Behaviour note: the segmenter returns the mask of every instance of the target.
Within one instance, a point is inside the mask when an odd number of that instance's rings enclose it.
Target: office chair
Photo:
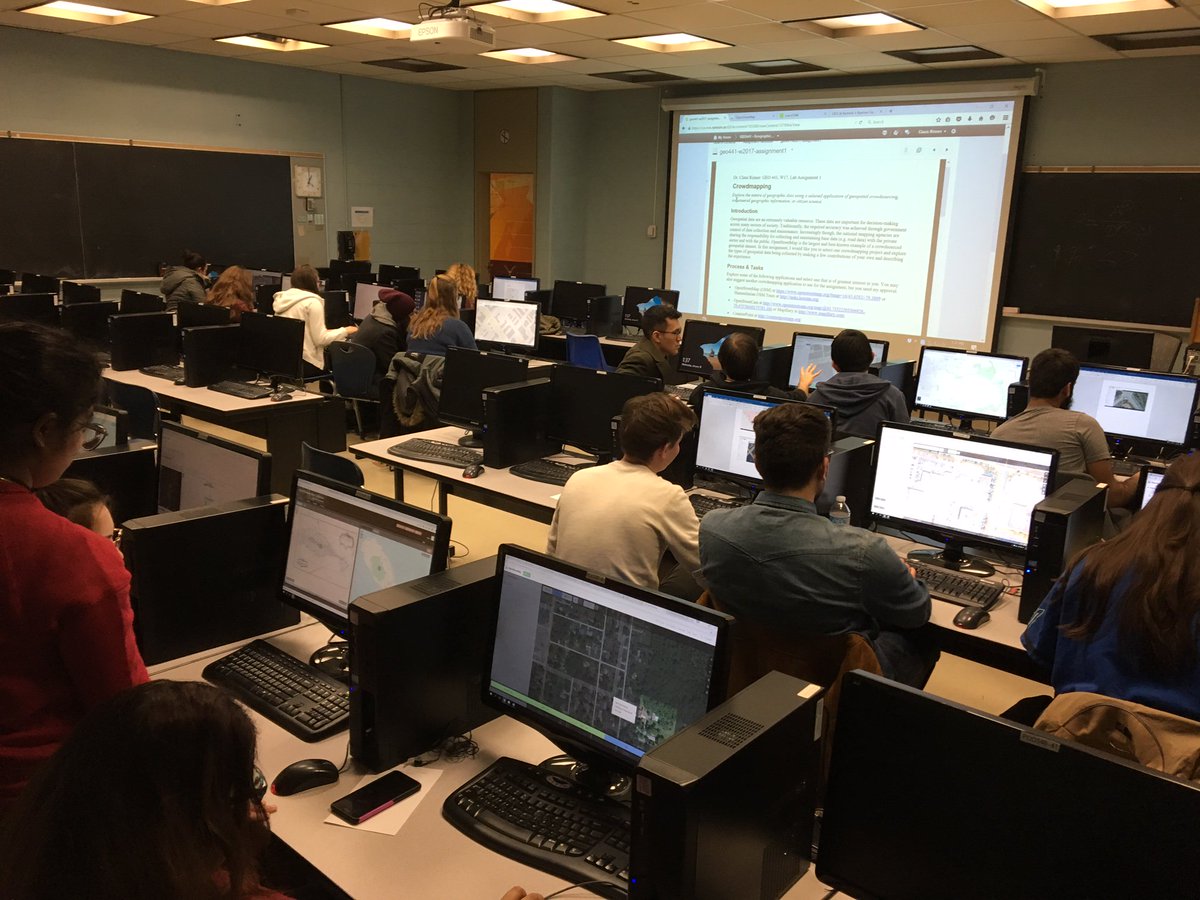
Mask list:
[[[567,359],[569,364],[597,370],[609,371],[613,370],[604,357],[599,337],[592,335],[579,335],[568,333],[565,335],[567,344]]]
[[[160,413],[158,397],[154,392],[144,387],[106,380],[104,384],[108,400],[113,405],[126,411],[129,416],[129,436],[153,440],[158,440],[160,418]]]
[[[319,449],[306,442],[301,443],[301,468],[356,487],[362,487],[364,483],[364,475],[357,463],[338,454]]]
[[[378,384],[375,380],[376,362],[375,354],[369,348],[347,341],[335,341],[326,350],[335,396],[350,400],[355,416],[357,433],[363,438],[364,432],[360,402],[380,403]]]

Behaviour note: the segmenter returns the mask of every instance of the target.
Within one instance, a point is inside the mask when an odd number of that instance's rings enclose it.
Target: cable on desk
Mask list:
[[[451,546],[449,554],[457,560],[461,560],[464,559],[470,555],[470,548],[463,542],[452,539],[450,541]],[[456,546],[462,546],[462,551],[461,553],[456,550]]]
[[[338,770],[339,775],[345,772],[350,763],[350,749],[351,741],[348,736],[346,744],[346,748],[343,761]]]
[[[591,885],[604,884],[618,889],[626,896],[628,896],[628,891],[611,882],[600,880],[591,880],[567,886],[552,893],[544,895],[544,900],[550,900],[576,888],[587,887]]]
[[[444,759],[449,762],[456,763],[468,758],[473,758],[479,753],[479,745],[473,740],[472,733],[468,731],[467,735],[455,735],[445,738],[429,751],[414,758],[410,763],[415,767],[422,767]]]

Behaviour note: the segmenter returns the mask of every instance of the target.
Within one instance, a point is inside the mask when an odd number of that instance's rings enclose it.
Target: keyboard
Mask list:
[[[642,335],[640,334],[634,335],[621,334],[606,336],[606,340],[622,343],[627,343],[632,344],[636,343],[641,339]]]
[[[562,778],[530,764],[504,757],[446,799],[442,809],[444,818],[469,837],[510,858],[558,876],[573,883],[599,881],[587,886],[587,890],[604,897],[625,898],[628,892],[629,840],[629,808],[621,803],[591,795]]]
[[[152,365],[140,369],[141,373],[148,375],[173,381],[181,381],[184,377],[184,366],[158,365]]]
[[[935,566],[917,563],[909,563],[915,570],[918,578],[925,583],[932,597],[963,606],[990,608],[1000,597],[1003,591],[1002,585]]]
[[[590,463],[576,464],[570,464],[558,461],[546,459],[537,459],[512,466],[510,470],[512,474],[525,479],[553,485],[564,486],[572,475],[582,469],[591,467]]]
[[[247,400],[262,399],[271,395],[272,391],[271,387],[265,385],[251,384],[235,381],[221,381],[207,386],[209,390],[215,391]]]
[[[389,447],[387,452],[391,455],[403,458],[452,466],[463,467],[474,464],[481,464],[483,460],[482,451],[446,442],[419,438],[413,438]]]
[[[919,426],[924,428],[942,431],[951,432],[956,431],[956,426],[951,422],[947,422],[917,417],[910,418],[910,424]]]
[[[735,499],[727,499],[699,493],[689,493],[688,498],[698,518],[703,518],[708,512],[719,509],[732,509],[745,505],[745,501],[739,501]]]
[[[1125,476],[1132,476],[1138,473],[1143,465],[1148,461],[1135,457],[1127,457],[1129,458],[1112,459],[1113,474]]]
[[[692,394],[700,384],[696,383],[689,383],[681,385],[668,385],[664,386],[664,391],[686,402],[690,400]]]
[[[227,689],[251,708],[297,737],[308,742],[321,740],[347,727],[349,723],[349,693],[344,684],[262,640],[257,640],[210,664],[202,672],[206,680]]]

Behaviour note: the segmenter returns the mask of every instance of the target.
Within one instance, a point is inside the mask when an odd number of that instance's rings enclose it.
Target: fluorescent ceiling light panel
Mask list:
[[[923,64],[942,63],[996,59],[1003,58],[1000,54],[972,45],[953,46],[932,48],[923,48],[908,50],[882,51],[886,54],[906,61]]]
[[[280,36],[260,33],[213,39],[216,41],[260,49],[287,52],[326,48],[331,45],[292,39]]]
[[[387,39],[394,39],[407,38],[413,26],[409,23],[385,18],[372,18],[360,20],[332,23],[326,23],[324,27],[332,28]]]
[[[685,33],[671,33],[627,38],[623,39],[613,39],[613,42],[651,51],[669,53],[724,48],[732,46],[731,44],[711,40]]]
[[[473,11],[530,23],[544,23],[602,16],[606,14],[556,0],[501,0],[501,2],[476,4],[468,7]]]
[[[49,3],[22,9],[21,12],[90,23],[100,25],[117,25],[154,18],[153,16],[104,7],[61,0]]]
[[[460,70],[466,67],[444,63],[429,59],[409,58],[394,58],[369,61],[365,61],[364,64],[374,66],[419,73]]]
[[[781,23],[788,26],[810,31],[825,37],[860,37],[910,32],[924,30],[923,26],[883,13],[867,13],[863,14],[802,20],[791,20]]]
[[[481,56],[525,64],[537,64],[561,62],[578,59],[579,57],[557,53],[536,48],[527,47],[505,50],[484,52],[479,54]]]
[[[609,73],[590,73],[595,77],[637,84],[689,80],[683,77],[650,70],[629,70]]]
[[[1114,0],[1114,2],[1096,2],[1096,0],[1019,0],[1029,7],[1050,17],[1059,19],[1076,17],[1106,15],[1133,12],[1154,11],[1172,8],[1177,5],[1171,0]]]
[[[1195,47],[1200,46],[1200,28],[1187,28],[1156,31],[1135,32],[1101,35],[1092,35],[1093,39],[1119,51],[1127,51]]]
[[[776,59],[772,60],[722,64],[723,67],[762,76],[785,74],[795,74],[828,70],[824,67],[793,59]]]

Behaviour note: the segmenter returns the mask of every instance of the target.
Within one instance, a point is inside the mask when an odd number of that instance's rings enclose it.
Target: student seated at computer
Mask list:
[[[841,332],[831,341],[830,354],[835,374],[815,387],[809,397],[811,402],[831,406],[837,410],[838,430],[861,437],[874,438],[878,435],[880,421],[908,423],[910,416],[903,393],[891,383],[868,372],[873,356],[868,337],[860,331],[849,329]]]
[[[358,330],[355,325],[331,329],[325,327],[324,301],[318,292],[320,288],[319,276],[314,268],[308,265],[301,265],[294,270],[290,277],[291,288],[274,294],[273,307],[275,315],[304,321],[305,327],[302,355],[306,377],[312,377],[326,371],[324,348],[334,341],[347,338]]]
[[[235,323],[239,322],[243,313],[255,311],[255,299],[252,278],[249,272],[240,266],[231,266],[223,270],[207,296],[207,303],[229,309],[231,322]]]
[[[645,588],[656,589],[694,601],[702,594],[692,575],[698,567],[698,520],[682,488],[658,476],[678,456],[681,437],[695,426],[696,416],[685,404],[662,392],[633,397],[623,405],[619,435],[623,458],[603,466],[582,469],[573,475],[563,489],[551,523],[547,551],[571,563]],[[660,579],[664,557],[668,550],[677,564]]]
[[[134,638],[129,594],[130,577],[113,542],[48,510],[32,492],[58,480],[82,448],[97,446],[104,432],[90,422],[100,387],[100,363],[68,333],[32,324],[0,324],[0,809],[7,805],[35,770],[49,757],[91,707],[148,677]]]
[[[859,528],[835,524],[818,514],[815,505],[827,475],[831,432],[828,418],[812,406],[784,403],[760,413],[754,420],[754,460],[765,486],[750,506],[707,512],[700,525],[701,578],[719,604],[740,619],[816,634],[860,633],[871,640],[885,677],[923,688],[939,655],[923,625],[930,619],[931,603],[928,591],[882,537]]]
[[[415,308],[415,301],[409,294],[389,288],[379,290],[378,299],[374,302],[370,313],[362,322],[358,330],[349,340],[371,350],[376,359],[376,377],[380,378],[386,374],[393,357],[398,353],[406,351],[406,337],[409,320]]]
[[[410,319],[408,328],[407,347],[408,352],[444,356],[448,347],[462,347],[473,350],[478,348],[470,329],[459,317],[458,285],[448,274],[435,275],[428,283],[425,302],[421,310]]]
[[[51,484],[35,489],[34,493],[40,502],[51,511],[106,538],[115,539],[117,533],[109,505],[109,498],[103,494],[95,484],[85,479],[73,478],[61,478]]]
[[[753,377],[759,354],[759,346],[752,336],[740,332],[733,332],[723,340],[715,361],[710,363],[715,371],[709,379],[693,391],[688,402],[700,414],[704,393],[708,387],[773,397],[800,400],[807,400],[809,384],[819,373],[815,366],[810,365],[800,372],[800,384],[792,390],[783,390],[773,387],[768,381],[755,381]]]
[[[160,289],[165,299],[168,310],[174,310],[179,302],[189,302],[202,303],[206,300],[208,264],[204,257],[195,251],[185,250],[182,256],[182,265],[169,267],[164,271]]]
[[[998,426],[991,434],[996,439],[1059,450],[1058,471],[1059,480],[1074,478],[1091,478],[1094,482],[1109,484],[1107,504],[1110,509],[1125,507],[1136,497],[1140,476],[1135,476],[1123,481],[1115,480],[1110,452],[1104,431],[1095,419],[1084,413],[1071,410],[1073,390],[1080,371],[1079,363],[1069,351],[1053,348],[1042,351],[1032,361],[1028,373],[1029,399],[1025,410]]]
[[[616,371],[622,373],[662,379],[663,383],[669,385],[684,384],[691,380],[693,376],[678,371],[671,363],[671,358],[678,356],[681,346],[683,327],[682,314],[674,307],[667,304],[660,304],[648,308],[642,318],[643,337],[626,352]]]
[[[456,263],[450,264],[445,273],[455,284],[459,301],[460,308],[471,310],[475,309],[478,292],[477,274],[473,267],[465,263]]]

